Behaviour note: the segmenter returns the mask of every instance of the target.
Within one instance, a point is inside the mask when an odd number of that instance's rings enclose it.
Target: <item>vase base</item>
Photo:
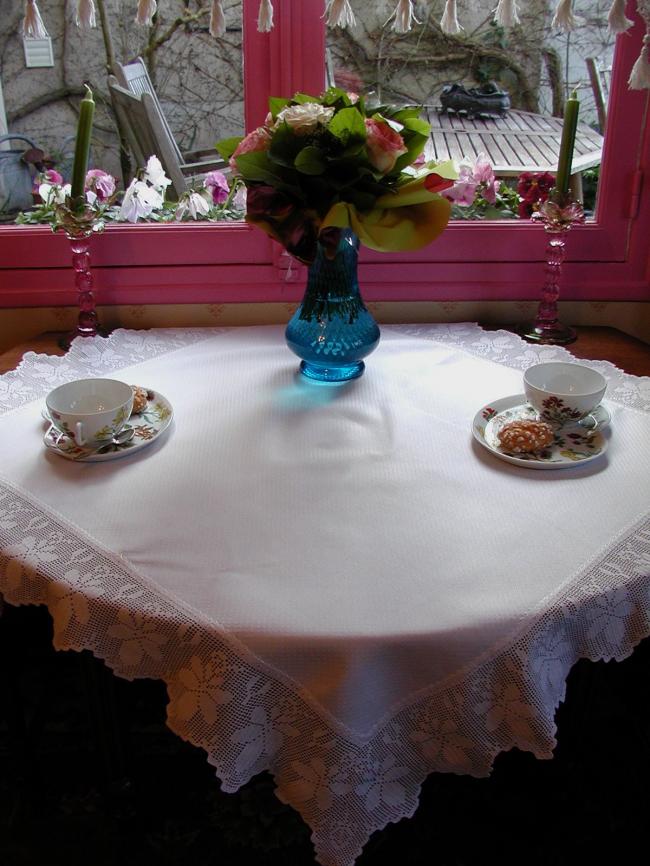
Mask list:
[[[311,363],[303,360],[300,365],[300,371],[303,376],[315,380],[323,382],[342,382],[354,379],[360,377],[363,373],[365,369],[365,363],[361,361],[342,366],[323,366]]]
[[[575,342],[577,338],[577,332],[571,327],[562,325],[559,321],[549,327],[540,326],[534,323],[524,323],[515,327],[515,332],[528,342],[541,344],[556,345],[566,345]]]

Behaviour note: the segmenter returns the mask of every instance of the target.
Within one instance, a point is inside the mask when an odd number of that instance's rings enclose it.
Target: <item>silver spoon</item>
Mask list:
[[[89,452],[92,454],[104,454],[108,451],[115,445],[124,445],[132,440],[136,430],[132,427],[124,427],[107,442],[105,442],[93,451]]]

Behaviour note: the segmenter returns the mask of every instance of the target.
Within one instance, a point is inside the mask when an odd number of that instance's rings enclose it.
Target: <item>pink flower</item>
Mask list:
[[[490,204],[496,204],[496,195],[500,184],[496,179],[491,165],[483,153],[480,153],[473,163],[465,159],[459,166],[459,176],[453,187],[442,194],[453,203],[460,206],[469,206],[473,204],[477,196],[481,196]]]
[[[219,171],[214,171],[207,173],[204,179],[204,188],[211,194],[213,205],[218,205],[223,203],[228,199],[229,191],[228,181],[223,173]]]
[[[386,174],[392,170],[399,156],[407,152],[403,139],[388,123],[370,118],[365,118],[367,136],[366,145],[369,161],[377,171]]]
[[[63,185],[63,178],[60,173],[53,169],[49,169],[44,172],[42,181],[53,185]]]
[[[442,195],[454,204],[461,206],[469,206],[473,204],[478,183],[474,178],[472,172],[472,167],[467,163],[462,163],[459,167],[459,175],[453,186],[449,189],[442,192]]]
[[[424,152],[423,152],[418,155],[418,157],[413,161],[412,166],[417,168],[422,167],[426,162],[426,158]]]
[[[269,149],[271,137],[269,131],[264,127],[258,127],[243,138],[233,153],[229,161],[230,166],[233,171],[237,172],[236,158],[242,154],[265,151]]]
[[[472,172],[474,180],[479,184],[483,185],[481,191],[483,196],[489,204],[495,204],[496,200],[496,193],[499,187],[499,183],[495,179],[494,172],[491,165],[483,153],[480,153],[477,157]]]
[[[114,177],[100,169],[92,169],[87,172],[85,180],[85,189],[93,194],[99,202],[104,202],[111,198],[114,194],[116,189],[116,185]]]

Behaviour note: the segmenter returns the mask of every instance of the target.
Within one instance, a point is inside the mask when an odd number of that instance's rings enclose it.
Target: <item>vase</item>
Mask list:
[[[366,307],[360,294],[357,273],[359,240],[352,230],[343,229],[333,257],[328,256],[323,245],[319,242],[315,260],[309,267],[306,290],[301,304],[287,325],[285,335],[288,346],[301,359],[300,372],[306,377],[324,382],[341,382],[356,378],[363,374],[365,367],[363,359],[377,347],[380,337],[379,327]]]

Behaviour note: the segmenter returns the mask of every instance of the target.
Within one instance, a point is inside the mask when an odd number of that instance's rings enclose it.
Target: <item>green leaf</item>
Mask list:
[[[299,104],[314,103],[321,104],[320,98],[308,94],[300,93],[296,93],[289,102]]]
[[[275,171],[266,151],[260,151],[242,154],[236,158],[237,167],[245,181],[255,181],[267,183],[278,188],[284,184],[283,179],[277,171]]]
[[[336,137],[346,146],[353,140],[358,140],[362,141],[366,139],[366,131],[364,119],[360,112],[354,107],[348,107],[343,109],[334,115],[327,128]]]
[[[281,110],[289,104],[289,99],[278,97],[270,97],[269,102],[269,108],[274,121]]]
[[[314,146],[307,146],[302,149],[296,157],[294,165],[297,170],[304,174],[311,175],[320,175],[324,173],[325,169],[325,165],[322,151],[318,148]]]
[[[239,144],[244,138],[240,136],[238,137],[234,137],[226,138],[216,143],[215,147],[224,160],[229,160],[232,155]]]
[[[431,134],[431,126],[427,121],[419,117],[410,117],[412,118],[407,118],[402,122],[405,129],[418,133],[426,138]]]
[[[291,127],[286,122],[281,124],[274,132],[269,153],[271,159],[279,164],[289,168],[293,168],[296,157],[303,148],[305,143],[304,137],[297,136]]]

